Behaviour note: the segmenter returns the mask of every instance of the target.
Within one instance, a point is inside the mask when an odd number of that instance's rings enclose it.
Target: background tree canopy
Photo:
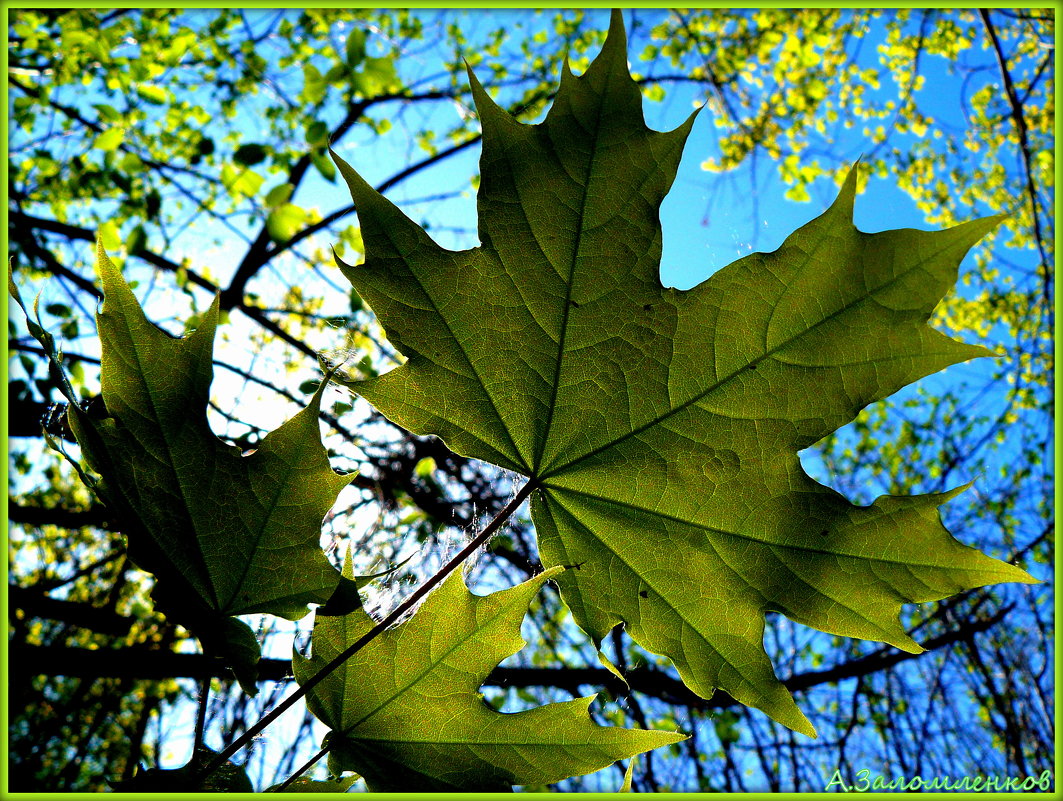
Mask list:
[[[527,122],[542,118],[566,55],[579,73],[604,39],[606,12],[327,10],[11,10],[9,14],[9,230],[11,270],[25,298],[41,292],[41,321],[61,337],[65,365],[89,412],[99,392],[92,243],[98,232],[152,319],[175,336],[195,326],[217,292],[222,297],[211,411],[215,432],[246,450],[304,405],[320,379],[319,352],[368,377],[397,363],[371,312],[339,276],[330,248],[351,264],[362,257],[358,218],[326,149],[329,144],[447,248],[475,244],[478,133],[463,58],[499,103]],[[647,99],[650,127],[673,128],[695,103],[708,103],[690,142],[674,211],[694,249],[665,254],[665,282],[688,287],[749,248],[770,249],[798,222],[818,214],[858,156],[871,172],[868,228],[939,227],[999,212],[1010,216],[963,264],[960,289],[938,307],[935,326],[1002,355],[955,367],[864,411],[856,422],[802,454],[806,469],[854,501],[975,484],[944,508],[947,524],[965,542],[1050,582],[1054,535],[1052,490],[1054,12],[1050,10],[647,10],[625,11],[634,72]],[[861,766],[886,776],[1036,775],[1051,767],[1054,704],[1052,586],[997,585],[906,610],[902,623],[929,652],[916,658],[888,646],[820,634],[773,614],[764,641],[779,673],[821,734],[813,742],[718,693],[708,702],[685,689],[668,661],[640,649],[618,630],[604,646],[629,686],[605,670],[551,588],[536,597],[524,630],[531,645],[492,673],[485,690],[489,703],[505,711],[601,691],[594,713],[602,723],[683,730],[693,736],[640,759],[635,790],[821,791],[837,769],[848,782]],[[196,652],[195,639],[151,609],[148,577],[127,563],[123,535],[41,433],[42,419],[59,439],[71,437],[48,407],[61,397],[21,314],[9,315],[9,622],[11,790],[98,790],[133,774],[136,765],[172,767],[188,762],[198,682],[214,676],[206,745],[219,750],[289,691],[290,641],[305,645],[310,623],[251,618],[264,644],[261,693],[249,699],[221,667]],[[320,417],[333,468],[359,473],[326,522],[323,537],[336,563],[348,549],[381,558],[355,567],[359,574],[408,559],[369,605],[388,610],[512,497],[509,475],[400,430],[348,394],[328,390]],[[243,756],[256,790],[281,781],[315,752],[323,730],[309,715],[290,715]],[[520,517],[489,545],[468,580],[481,592],[518,583],[541,570],[527,518]],[[623,768],[553,786],[562,790],[616,789]]]

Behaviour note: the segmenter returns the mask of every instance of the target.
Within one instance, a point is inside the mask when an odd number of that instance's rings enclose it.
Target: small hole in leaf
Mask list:
[[[644,590],[640,591],[639,592],[639,596],[643,598],[648,598],[648,592]]]

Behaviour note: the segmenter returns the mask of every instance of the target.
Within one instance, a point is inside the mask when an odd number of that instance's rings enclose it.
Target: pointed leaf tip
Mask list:
[[[485,132],[490,128],[492,123],[509,121],[516,122],[509,112],[501,108],[493,99],[483,86],[470,65],[466,61],[466,69],[470,85],[470,89],[477,115],[481,123],[481,129]]]
[[[601,51],[588,68],[587,73],[592,73],[600,70],[606,72],[612,71],[621,72],[630,80],[630,72],[628,68],[627,37],[622,10],[614,8],[611,12],[609,27]]]
[[[610,16],[610,23],[607,34],[607,40],[614,39],[618,47],[626,52],[627,38],[623,14],[623,10],[619,8],[612,8]]]
[[[835,200],[828,209],[827,213],[839,216],[852,225],[855,211],[855,199],[859,181],[861,165],[859,159],[851,165],[846,175]]]

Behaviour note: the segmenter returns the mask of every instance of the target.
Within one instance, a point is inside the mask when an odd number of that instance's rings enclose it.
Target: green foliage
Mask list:
[[[616,761],[685,738],[673,733],[599,727],[586,713],[593,696],[509,714],[497,713],[484,703],[477,690],[493,666],[526,645],[519,630],[531,599],[547,579],[556,578],[562,569],[555,567],[516,587],[481,597],[472,595],[457,572],[428,597],[413,618],[379,636],[310,691],[307,703],[312,712],[333,730],[326,737],[332,774],[356,770],[374,792],[477,792],[508,791],[511,785],[550,783],[599,770]],[[315,623],[311,658],[293,654],[295,677],[302,684],[374,627],[374,620],[360,608],[344,617],[319,615]]]
[[[622,18],[616,13],[602,53],[580,79],[565,71],[554,106],[541,126],[522,126],[497,106],[470,76],[484,134],[479,211],[481,247],[462,252],[445,251],[339,158],[337,162],[359,210],[367,261],[340,268],[375,312],[406,364],[378,378],[346,382],[393,421],[419,434],[437,434],[455,451],[522,473],[535,483],[532,511],[544,564],[575,567],[556,579],[577,621],[598,643],[621,621],[637,643],[672,660],[689,687],[707,699],[717,686],[806,735],[815,732],[774,673],[763,647],[764,612],[775,611],[829,633],[884,641],[906,650],[920,650],[896,620],[902,603],[933,601],[972,587],[1004,581],[1034,581],[1025,572],[958,544],[942,526],[935,508],[958,492],[902,498],[886,497],[860,508],[805,475],[796,453],[854,418],[859,410],[929,373],[990,352],[950,340],[925,324],[937,303],[955,281],[959,260],[999,220],[991,218],[932,233],[904,230],[865,235],[852,226],[855,169],[827,213],[798,230],[774,253],[749,255],[687,293],[664,288],[658,278],[661,233],[657,210],[673,179],[692,120],[666,135],[645,129],[638,88],[628,75]]]
[[[249,693],[256,693],[255,668],[260,648],[253,632],[236,615],[265,612],[294,620],[306,615],[308,603],[326,603],[340,584],[340,576],[319,548],[320,524],[339,492],[353,478],[332,472],[318,434],[317,418],[324,381],[307,408],[266,437],[254,452],[246,456],[217,439],[208,426],[206,411],[213,371],[212,355],[218,308],[216,301],[191,335],[177,340],[148,321],[128,285],[99,245],[98,268],[106,300],[97,318],[102,350],[101,390],[108,417],[99,420],[71,405],[68,418],[90,468],[100,476],[94,487],[120,520],[132,560],[158,578],[153,597],[168,617],[192,630],[208,650],[226,657]]]

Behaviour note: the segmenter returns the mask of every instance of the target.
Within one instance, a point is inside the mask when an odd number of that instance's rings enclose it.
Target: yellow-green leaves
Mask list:
[[[336,495],[351,479],[332,472],[318,431],[317,416],[322,389],[305,409],[264,438],[257,449],[247,456],[216,438],[208,426],[206,411],[212,377],[212,348],[219,307],[216,300],[193,333],[177,340],[149,322],[122,276],[99,245],[96,262],[106,298],[97,318],[102,350],[101,385],[108,417],[96,420],[72,407],[69,419],[90,467],[101,477],[96,488],[117,516],[129,542],[129,556],[159,579],[154,594],[165,614],[195,632],[207,649],[230,658],[246,688],[251,691],[259,647],[248,627],[230,616],[265,612],[293,620],[305,615],[308,603],[326,603],[342,578],[319,548],[320,526]]]
[[[287,242],[308,222],[308,214],[306,210],[290,203],[282,203],[270,209],[266,223],[268,232],[273,240],[279,243]]]
[[[113,127],[107,129],[97,137],[94,143],[95,148],[105,151],[114,151],[120,146],[124,139],[125,133],[123,129],[119,127]]]
[[[901,230],[865,235],[851,223],[857,175],[854,169],[831,208],[788,238],[777,251],[742,258],[689,292],[663,288],[658,277],[661,240],[658,208],[674,177],[692,119],[670,133],[651,133],[643,122],[639,91],[627,72],[624,31],[617,12],[602,53],[580,79],[565,71],[554,106],[541,125],[523,126],[495,105],[473,77],[473,91],[484,134],[478,207],[480,248],[447,252],[337,158],[358,210],[366,251],[365,264],[341,267],[408,362],[381,377],[347,383],[389,418],[417,433],[438,435],[457,451],[527,475],[536,485],[531,506],[544,565],[579,565],[556,578],[577,621],[598,642],[621,621],[639,645],[671,658],[689,687],[706,698],[717,686],[799,732],[815,733],[777,677],[763,649],[764,614],[771,610],[823,631],[918,649],[896,620],[902,603],[935,600],[970,587],[1004,581],[1033,581],[1025,572],[958,544],[941,525],[937,507],[954,494],[880,499],[870,507],[855,506],[803,473],[797,453],[848,422],[864,407],[937,370],[990,352],[952,340],[926,325],[932,310],[952,285],[964,253],[999,221],[987,218],[940,232]]]
[[[556,577],[562,570],[556,567],[518,586],[481,597],[470,594],[458,572],[428,596],[413,618],[381,634],[308,693],[308,707],[333,730],[326,737],[331,772],[355,771],[365,778],[370,791],[479,792],[509,790],[513,784],[544,784],[595,771],[627,757],[684,739],[675,733],[602,727],[594,723],[586,712],[593,696],[504,715],[487,707],[477,689],[498,663],[525,645],[519,629],[531,599],[547,579]],[[343,617],[317,615],[309,658],[293,654],[295,678],[304,684],[322,667],[369,631],[375,623],[361,608]]]

